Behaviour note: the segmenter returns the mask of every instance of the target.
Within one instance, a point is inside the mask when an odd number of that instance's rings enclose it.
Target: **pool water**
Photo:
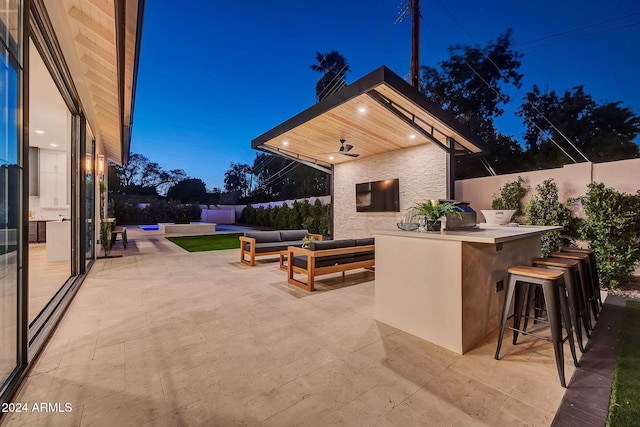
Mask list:
[[[140,225],[139,228],[145,231],[157,231],[160,229],[158,225]]]

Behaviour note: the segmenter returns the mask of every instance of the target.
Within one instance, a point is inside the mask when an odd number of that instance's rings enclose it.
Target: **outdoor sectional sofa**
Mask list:
[[[345,271],[361,268],[372,268],[375,263],[375,254],[374,237],[368,238],[311,242],[308,248],[289,246],[287,250],[287,263],[288,283],[310,292],[314,290],[314,276],[338,272],[342,272],[343,276]],[[307,278],[306,283],[295,279],[294,274],[306,274]]]
[[[322,241],[322,235],[310,233],[305,229],[301,230],[289,230],[259,231],[245,232],[244,236],[240,236],[240,248],[241,262],[250,266],[255,266],[255,259],[258,256],[275,255],[281,255],[281,262],[284,252],[290,246],[302,246],[304,237],[312,237],[319,241]]]

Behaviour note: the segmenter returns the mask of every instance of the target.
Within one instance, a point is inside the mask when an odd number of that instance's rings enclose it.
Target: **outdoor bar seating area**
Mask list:
[[[597,321],[602,305],[594,253],[592,249],[572,248],[567,247],[560,252],[551,252],[547,257],[534,259],[531,266],[522,265],[510,267],[505,299],[502,311],[499,336],[495,356],[499,360],[505,329],[513,330],[513,345],[517,344],[518,334],[533,336],[552,342],[560,383],[562,387],[566,387],[563,343],[568,342],[575,367],[580,367],[575,348],[576,339],[580,352],[585,353],[583,330],[588,340],[594,328],[593,320]],[[549,326],[551,336],[542,336],[539,326],[541,322]],[[531,322],[536,326],[534,331],[527,329]],[[513,321],[512,326],[507,323],[511,317]],[[546,316],[541,315],[546,311]],[[566,335],[562,336],[565,329]]]

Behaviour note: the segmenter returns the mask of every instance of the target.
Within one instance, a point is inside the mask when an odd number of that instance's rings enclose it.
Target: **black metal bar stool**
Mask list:
[[[564,279],[564,271],[526,266],[516,266],[508,268],[509,276],[502,313],[499,335],[495,357],[498,361],[505,328],[514,330],[513,344],[517,342],[518,333],[529,335],[552,342],[554,350],[557,369],[562,387],[566,387],[564,371],[564,354],[563,343],[568,340],[575,366],[579,366],[576,355],[573,337],[573,329]],[[523,309],[524,299],[532,285],[542,286],[548,319],[552,335],[551,339],[544,337],[519,329]],[[509,317],[511,301],[515,294],[514,315]],[[566,325],[567,335],[563,338],[562,327],[563,320]],[[513,327],[508,326],[507,321],[512,316],[513,320]]]
[[[600,284],[597,267],[595,253],[594,249],[586,248],[581,248],[563,247],[560,252],[579,253],[588,254],[589,256],[588,260],[589,260],[591,275],[594,287],[595,296],[599,304],[600,311],[603,305],[601,296],[600,291]]]
[[[591,333],[590,312],[583,294],[582,285],[579,278],[578,267],[579,261],[577,260],[558,258],[537,258],[532,261],[532,266],[563,271],[565,283],[567,289],[570,312],[573,325],[575,329],[580,351],[584,354],[585,350],[583,343],[582,329],[584,328],[586,334],[590,339]],[[526,330],[527,317],[525,317],[525,324],[524,329]]]
[[[548,254],[548,258],[559,258],[579,260],[580,263],[578,268],[581,270],[580,277],[582,283],[584,283],[583,288],[592,312],[595,319],[597,322],[600,309],[599,304],[596,297],[591,272],[588,266],[588,261],[589,255],[581,253],[559,252],[552,252]]]

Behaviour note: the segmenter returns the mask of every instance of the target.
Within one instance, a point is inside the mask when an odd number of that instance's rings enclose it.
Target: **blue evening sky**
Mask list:
[[[404,78],[409,72],[411,41],[410,20],[394,25],[402,0],[340,0],[208,1],[178,2],[166,0],[146,1],[131,150],[143,154],[165,169],[184,169],[189,176],[205,180],[208,188],[223,187],[223,177],[231,162],[252,163],[256,153],[249,144],[252,139],[315,103],[315,84],[320,75],[308,67],[315,62],[316,51],[338,50],[346,57],[352,70],[347,77],[348,84],[384,64]],[[581,83],[597,102],[621,101],[640,115],[639,55],[640,37],[640,3],[636,0],[567,0],[563,1],[461,0],[452,3],[445,0],[422,0],[421,64],[434,66],[448,57],[447,46],[458,43],[484,45],[511,27],[516,44],[522,44],[523,94],[535,84],[561,93]],[[501,131],[521,138],[523,131],[521,120],[513,114],[520,104],[521,94],[511,89],[512,104],[498,123]],[[592,27],[566,34],[561,38],[550,38],[532,45],[523,43],[586,26]],[[573,39],[559,44],[558,39]]]

